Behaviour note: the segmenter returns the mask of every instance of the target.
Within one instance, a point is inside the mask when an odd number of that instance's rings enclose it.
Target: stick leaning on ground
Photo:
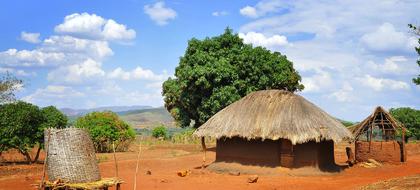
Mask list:
[[[46,166],[48,158],[48,146],[50,139],[50,131],[51,130],[47,129],[48,133],[47,142],[45,142],[45,153],[46,151],[43,165],[43,173],[42,178],[40,184],[38,188],[38,190],[42,190],[44,186]]]
[[[136,169],[134,179],[134,188],[132,189],[136,190],[137,184],[137,175],[139,166],[139,162],[141,150],[141,143],[140,141],[139,148],[139,149],[137,157]]]

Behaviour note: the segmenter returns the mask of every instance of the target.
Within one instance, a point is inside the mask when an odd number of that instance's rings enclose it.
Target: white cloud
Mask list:
[[[105,72],[103,71],[101,67],[101,63],[95,61],[91,59],[88,59],[83,62],[78,64],[74,64],[66,66],[60,67],[58,69],[51,71],[48,75],[48,80],[51,82],[55,83],[78,84],[82,82],[88,82],[87,79],[91,80],[95,78],[99,78],[105,76]]]
[[[340,102],[350,102],[354,101],[354,95],[352,93],[354,89],[353,88],[350,84],[346,82],[342,87],[341,89],[332,93],[329,97],[331,97],[335,99]]]
[[[390,56],[392,57],[385,58],[385,60],[383,64],[379,64],[374,62],[375,61],[368,61],[367,64],[367,68],[373,71],[382,73],[386,74],[401,75],[407,75],[411,74],[415,75],[417,72],[417,68],[415,64],[414,64],[410,61],[404,56]]]
[[[6,65],[11,67],[26,66],[24,67],[35,66],[48,66],[57,64],[59,62],[63,61],[65,57],[65,54],[61,52],[45,52],[38,49],[32,50],[22,50],[18,51],[17,49],[8,49],[8,50],[1,52],[0,53],[0,65]]]
[[[240,14],[251,18],[257,18],[265,15],[269,13],[273,13],[278,12],[288,7],[289,5],[289,3],[285,1],[277,0],[263,0],[256,4],[254,7],[250,6],[246,6],[240,9]]]
[[[152,71],[148,69],[142,69],[144,68],[137,66],[134,70],[130,71],[124,71],[123,69],[119,67],[107,74],[108,78],[112,79],[131,80],[143,80],[158,81],[162,81],[168,78],[170,76],[165,72],[162,73],[164,74],[156,74]]]
[[[35,76],[37,74],[34,72],[29,73],[23,70],[10,68],[4,68],[0,67],[0,74],[10,73],[14,74],[18,76],[31,76],[31,75]]]
[[[65,17],[63,23],[56,26],[54,30],[58,33],[70,35],[77,37],[94,39],[97,40],[124,41],[131,40],[136,37],[136,33],[133,29],[129,29],[124,25],[118,23],[111,19],[105,19],[101,17],[94,14],[84,13],[75,13]]]
[[[214,11],[213,13],[212,11],[212,16],[216,16],[217,17],[221,16],[225,16],[229,14],[227,11]]]
[[[331,87],[333,83],[333,79],[331,77],[330,73],[321,70],[317,70],[316,73],[316,74],[309,76],[303,76],[302,79],[302,83],[305,87],[305,90],[304,88],[303,93],[314,92],[319,92],[322,90],[326,90],[330,88],[328,87]]]
[[[410,87],[406,82],[389,79],[383,78],[375,78],[375,77],[368,75],[366,75],[358,80],[364,85],[371,88],[375,91],[392,90],[408,90],[411,88]]]
[[[176,11],[168,7],[165,7],[165,3],[162,1],[158,2],[154,3],[156,4],[150,5],[145,5],[144,7],[144,11],[152,20],[156,22],[156,24],[162,26],[168,24],[168,21],[171,20],[175,19],[177,15]]]
[[[245,34],[243,33],[239,33],[239,37],[243,39],[244,43],[248,44],[252,44],[255,46],[260,46],[265,47],[271,50],[277,50],[275,49],[281,46],[284,46],[288,44],[287,38],[285,36],[279,35],[274,35],[270,37],[268,37],[261,33],[251,32],[249,32]]]
[[[28,33],[24,31],[22,33],[21,31],[21,36],[20,38],[25,41],[31,43],[39,43],[40,41],[39,36],[40,38],[40,33]]]
[[[245,16],[253,18],[257,18],[258,16],[257,12],[255,8],[250,6],[247,6],[241,9],[240,10],[240,14]]]
[[[40,88],[38,89],[33,93],[29,95],[22,98],[24,101],[33,103],[39,105],[45,106],[55,104],[55,105],[59,104],[59,107],[62,102],[68,102],[69,98],[85,97],[85,94],[76,90],[71,87],[59,85],[49,85],[44,88]],[[60,100],[58,101],[53,101],[55,100]]]
[[[383,24],[376,29],[376,30],[369,33],[364,34],[360,39],[362,43],[366,45],[368,49],[376,51],[412,51],[415,46],[417,42],[416,37],[410,37],[407,32],[403,32],[397,31],[393,25],[389,23],[383,23]]]

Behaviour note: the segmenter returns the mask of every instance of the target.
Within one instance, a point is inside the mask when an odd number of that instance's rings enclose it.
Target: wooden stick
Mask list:
[[[202,149],[204,154],[203,157],[202,169],[206,168],[205,167],[206,159],[206,150],[205,137],[201,137],[201,141]]]
[[[118,166],[116,156],[115,147],[114,140],[112,144],[113,148],[113,154],[115,166],[116,176],[116,177],[120,176],[118,174]]]
[[[134,179],[134,188],[132,189],[136,190],[137,182],[137,175],[139,166],[139,162],[141,151],[141,141],[139,144],[139,149],[137,157],[136,169]]]
[[[47,142],[45,142],[45,153],[46,151],[43,165],[43,172],[41,181],[38,189],[41,190],[45,187],[44,186],[46,166],[48,158],[48,147],[50,140],[50,131],[51,130],[47,129],[48,133]]]

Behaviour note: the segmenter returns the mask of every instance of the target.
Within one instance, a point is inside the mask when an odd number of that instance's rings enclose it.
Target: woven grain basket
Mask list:
[[[47,129],[44,134],[45,142],[49,141],[48,146],[47,171],[49,180],[54,181],[58,179],[71,183],[80,183],[97,181],[101,179],[94,148],[93,143],[88,133],[84,129],[74,128],[67,128],[65,129]]]

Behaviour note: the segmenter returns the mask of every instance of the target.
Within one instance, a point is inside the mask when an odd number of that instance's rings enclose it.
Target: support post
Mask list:
[[[43,165],[43,172],[42,177],[38,190],[42,190],[44,187],[45,176],[46,170],[46,166],[48,159],[48,148],[50,140],[50,129],[45,129],[49,132],[46,133],[48,134],[47,138],[47,142],[43,142],[45,143],[45,153],[46,151]]]
[[[118,174],[118,166],[117,162],[115,149],[115,145],[114,140],[112,144],[113,148],[113,154],[115,167],[115,171],[116,177],[120,176]]]

